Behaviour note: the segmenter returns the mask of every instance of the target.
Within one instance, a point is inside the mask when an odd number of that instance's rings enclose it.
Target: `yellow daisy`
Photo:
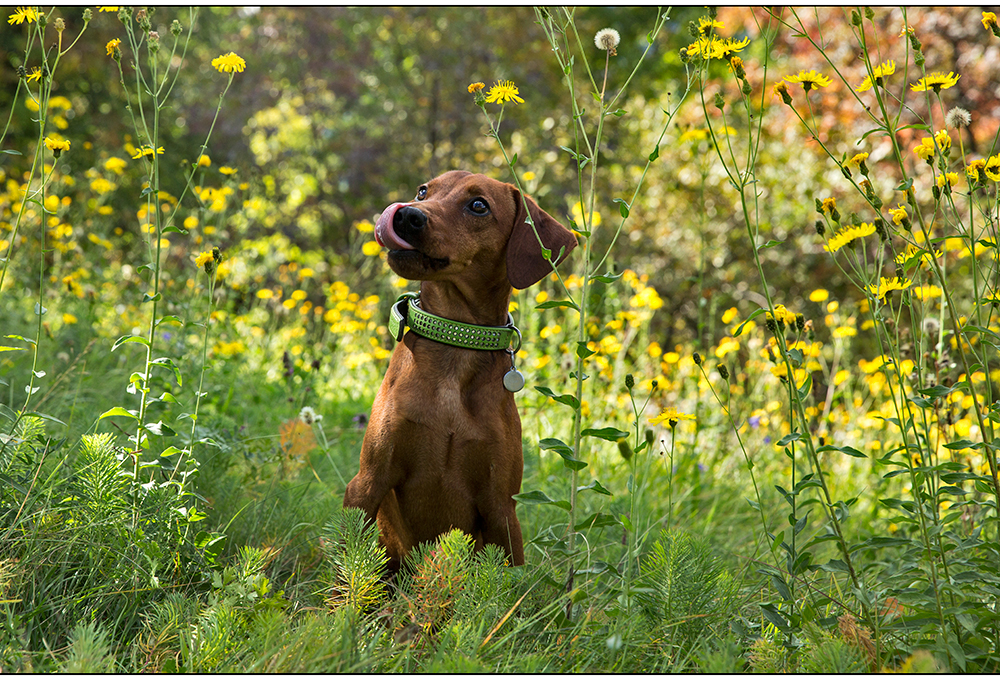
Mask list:
[[[911,91],[918,92],[932,90],[937,94],[943,89],[947,89],[955,85],[961,76],[950,72],[946,75],[940,72],[936,72],[922,78],[915,84],[911,86]]]
[[[212,60],[211,64],[217,71],[230,73],[235,72],[243,73],[247,63],[233,51],[225,55],[222,55]]]
[[[833,83],[830,79],[814,70],[806,71],[802,70],[797,75],[791,76],[785,76],[784,80],[790,83],[801,85],[805,92],[815,89],[826,87]]]
[[[486,103],[496,103],[503,104],[509,101],[512,101],[518,104],[525,102],[519,95],[518,87],[510,80],[500,80],[495,85],[490,88],[486,98]]]

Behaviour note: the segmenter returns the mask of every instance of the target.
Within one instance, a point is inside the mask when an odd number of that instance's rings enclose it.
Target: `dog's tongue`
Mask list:
[[[394,203],[383,210],[375,225],[375,237],[378,244],[391,250],[414,250],[415,248],[396,234],[393,228],[393,219],[397,209],[407,204],[402,203]]]

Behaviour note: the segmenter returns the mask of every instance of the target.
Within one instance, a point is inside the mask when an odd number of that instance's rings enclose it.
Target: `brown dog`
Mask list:
[[[487,543],[501,546],[515,566],[524,563],[521,531],[512,497],[520,491],[523,464],[520,420],[512,392],[505,389],[504,378],[513,365],[510,352],[459,348],[418,334],[411,329],[394,348],[385,377],[374,402],[361,452],[359,472],[346,488],[344,507],[359,507],[378,522],[381,540],[390,559],[389,570],[397,571],[407,551],[456,527],[473,537],[477,550]],[[420,187],[413,202],[389,205],[376,222],[376,240],[388,249],[388,264],[401,277],[420,281],[420,307],[431,314],[469,324],[497,327],[507,325],[511,289],[531,286],[551,272],[551,265],[544,259],[538,238],[551,250],[553,259],[577,246],[574,235],[527,198],[528,211],[539,236],[526,221],[525,200],[514,186],[464,171],[450,171]]]

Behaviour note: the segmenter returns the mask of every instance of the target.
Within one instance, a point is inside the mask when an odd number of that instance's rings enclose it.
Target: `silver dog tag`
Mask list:
[[[505,375],[503,379],[504,387],[510,392],[515,393],[521,390],[525,384],[525,378],[517,369],[512,367]]]

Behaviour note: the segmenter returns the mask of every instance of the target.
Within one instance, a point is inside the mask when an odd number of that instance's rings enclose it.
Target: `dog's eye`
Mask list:
[[[468,207],[470,211],[477,215],[485,215],[489,213],[490,209],[488,204],[482,198],[478,198],[471,201]]]
[[[427,186],[421,186],[418,190],[416,196],[416,200],[425,200],[427,193]]]

